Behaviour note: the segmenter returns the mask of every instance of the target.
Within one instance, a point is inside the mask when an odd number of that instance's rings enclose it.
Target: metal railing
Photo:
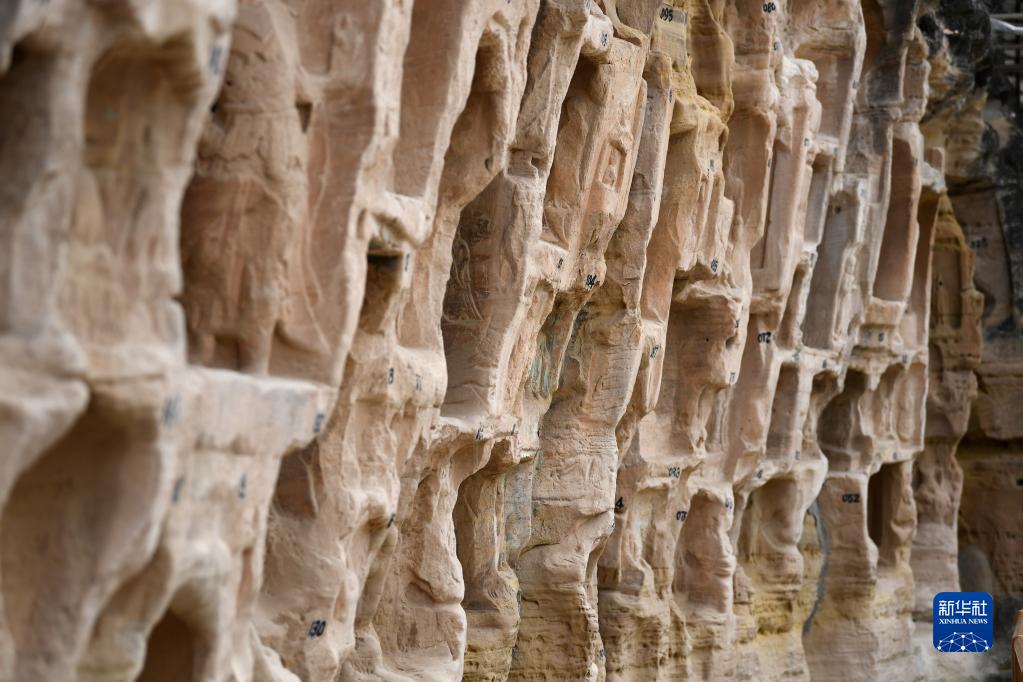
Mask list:
[[[1011,648],[1012,668],[1013,682],[1023,682],[1023,610],[1016,612]]]
[[[990,15],[992,34],[992,47],[1002,53],[1003,57],[1000,63],[996,61],[993,65],[994,70],[1002,72],[1014,87],[1016,96],[1015,106],[1023,109],[1023,48],[1023,4],[1018,0],[1003,0],[1002,5],[1004,9],[1013,8],[1015,12],[996,13]]]

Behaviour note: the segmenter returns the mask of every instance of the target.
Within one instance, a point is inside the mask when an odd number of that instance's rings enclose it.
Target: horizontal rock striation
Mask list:
[[[1023,602],[1020,556],[1021,416],[1019,134],[1001,80],[973,91],[990,62],[987,12],[970,0],[95,0],[12,0],[0,9],[0,503],[0,680],[325,682],[336,680],[866,680],[974,676],[978,669],[939,661],[929,646],[930,597],[962,585],[995,593],[1004,617]]]

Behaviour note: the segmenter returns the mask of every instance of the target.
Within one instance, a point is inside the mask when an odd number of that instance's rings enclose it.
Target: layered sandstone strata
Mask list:
[[[1005,185],[967,183],[999,172],[972,164],[983,146],[984,96],[966,97],[946,5],[896,0],[147,0],[17,0],[0,9],[0,406],[5,465],[0,483],[0,680],[435,680],[914,679],[936,664],[912,638],[934,592],[967,584],[1020,596],[1017,473],[1023,358],[1017,335],[1020,244],[1003,209],[1017,199]]]

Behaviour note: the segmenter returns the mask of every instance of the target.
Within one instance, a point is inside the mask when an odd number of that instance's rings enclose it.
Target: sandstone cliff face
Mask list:
[[[6,454],[0,476],[0,680],[436,680],[915,679],[939,666],[923,636],[933,593],[968,583],[1013,599],[1023,593],[1018,549],[1022,349],[1017,341],[1020,240],[1006,210],[1019,188],[967,182],[1010,173],[980,165],[986,99],[965,96],[969,70],[941,30],[950,8],[902,0],[230,0],[15,0],[0,9],[0,439]]]

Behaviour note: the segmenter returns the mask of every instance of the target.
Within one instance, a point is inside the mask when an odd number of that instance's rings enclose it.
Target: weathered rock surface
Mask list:
[[[11,0],[0,7],[0,538],[0,680],[158,681],[852,679],[971,678],[980,668],[939,660],[929,645],[930,598],[962,586],[994,592],[1005,628],[1023,600],[1023,216],[1018,129],[997,79],[979,89],[990,39],[985,9],[967,0],[95,0]]]

